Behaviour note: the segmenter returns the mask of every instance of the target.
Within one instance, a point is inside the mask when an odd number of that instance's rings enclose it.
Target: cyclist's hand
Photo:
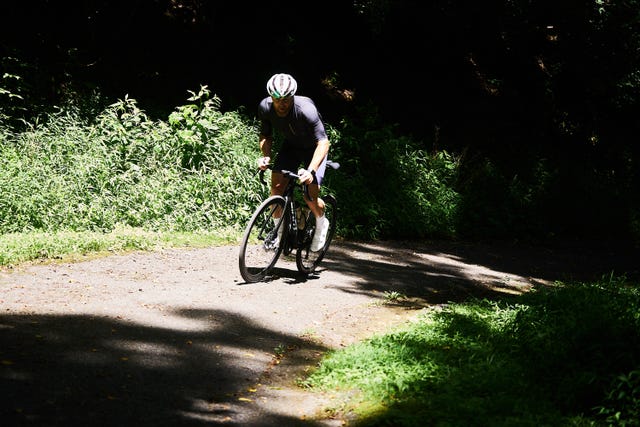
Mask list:
[[[311,184],[313,181],[313,176],[308,170],[304,169],[300,169],[298,172],[299,179],[300,183],[305,184]]]
[[[263,170],[267,169],[270,162],[270,157],[266,156],[268,157],[262,157],[257,160],[258,168],[262,170]]]

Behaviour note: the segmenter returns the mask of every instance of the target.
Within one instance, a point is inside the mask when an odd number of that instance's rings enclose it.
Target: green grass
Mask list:
[[[189,247],[198,248],[223,245],[238,242],[240,237],[240,231],[233,229],[221,229],[211,232],[152,232],[141,229],[120,227],[108,232],[75,232],[71,231],[8,233],[0,236],[0,266],[12,266],[35,261],[48,262],[54,260],[72,260],[84,257],[94,257],[138,250],[148,251],[171,247]]]
[[[640,297],[637,284],[631,286],[619,278],[588,284],[562,284],[501,301],[477,300],[462,304],[452,304],[440,311],[431,310],[416,323],[329,354],[302,384],[314,390],[330,391],[336,396],[333,408],[337,411],[357,414],[356,426],[498,426],[639,425],[640,405]]]

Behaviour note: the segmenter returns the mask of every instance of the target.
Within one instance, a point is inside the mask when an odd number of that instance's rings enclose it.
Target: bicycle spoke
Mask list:
[[[284,199],[277,197],[271,197],[264,202],[255,212],[245,232],[241,246],[239,260],[241,275],[248,282],[253,282],[263,280],[276,262],[281,252],[281,246],[276,227],[283,227],[282,220],[274,222],[274,212],[281,212],[284,205]]]
[[[296,255],[296,262],[298,270],[306,274],[313,273],[322,260],[328,249],[334,234],[337,220],[337,204],[335,198],[331,195],[324,197],[325,205],[325,217],[329,220],[330,225],[324,247],[316,252],[310,250],[310,246],[315,228],[315,221],[313,218],[305,229],[305,234],[302,245],[299,248]]]
[[[255,211],[247,227],[240,247],[239,264],[241,275],[248,282],[257,282],[265,279],[281,254],[288,256],[296,249],[296,264],[299,271],[308,274],[312,273],[322,260],[328,249],[334,234],[337,222],[337,202],[333,195],[322,196],[325,203],[325,217],[330,221],[324,246],[318,251],[311,251],[310,247],[315,229],[315,219],[306,207],[298,205],[293,199],[295,189],[303,187],[295,184],[295,180],[300,178],[296,173],[285,170],[280,170],[289,180],[282,197],[274,195],[265,200]],[[334,169],[338,168],[339,164],[327,161],[327,165]],[[297,207],[299,212],[307,212],[300,217],[295,216]],[[298,230],[292,230],[296,225],[302,228]],[[260,174],[262,182],[266,184]]]

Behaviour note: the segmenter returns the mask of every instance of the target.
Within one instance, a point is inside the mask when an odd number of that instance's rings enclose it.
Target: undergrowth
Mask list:
[[[523,295],[498,301],[478,300],[446,306],[442,311],[429,311],[415,324],[329,354],[303,384],[314,389],[329,390],[343,397],[334,407],[358,414],[357,426],[397,426],[414,427],[427,425],[468,426],[534,426],[601,425],[638,426],[640,421],[640,292],[637,284],[629,284],[622,278],[604,278],[601,282],[564,284],[538,289]]]
[[[0,236],[24,235],[19,240],[27,246],[17,249],[14,243],[0,248],[0,262],[8,264],[70,251],[90,251],[95,244],[95,232],[113,236],[123,230],[139,230],[139,239],[132,240],[130,231],[120,241],[129,241],[132,248],[142,246],[155,247],[155,240],[143,243],[144,236],[157,236],[163,233],[192,233],[201,235],[232,230],[239,236],[254,210],[269,192],[257,179],[255,162],[259,154],[256,120],[235,111],[223,113],[220,109],[221,100],[203,85],[164,120],[152,119],[139,107],[135,99],[125,97],[92,114],[81,106],[100,102],[67,102],[55,111],[16,126],[16,121],[0,117]],[[322,189],[337,195],[341,217],[336,233],[344,237],[357,238],[453,236],[457,198],[451,186],[455,176],[456,158],[444,152],[429,154],[422,150],[420,142],[397,136],[390,125],[362,135],[359,127],[345,122],[338,126],[326,123],[332,145],[329,157],[343,165],[338,171],[329,170]],[[360,157],[363,138],[373,141],[380,150],[383,170],[393,166],[397,172],[374,178],[366,164],[373,159]],[[73,235],[66,250],[61,243],[52,250],[49,236],[58,241]],[[379,185],[379,181],[401,190],[396,194]],[[394,200],[384,202],[385,193]],[[79,244],[85,232],[87,241]],[[417,169],[423,171],[415,178]]]

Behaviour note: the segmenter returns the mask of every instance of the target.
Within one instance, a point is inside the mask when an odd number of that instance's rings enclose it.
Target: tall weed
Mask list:
[[[243,226],[257,202],[264,197],[264,190],[254,178],[252,165],[257,154],[256,132],[251,122],[234,113],[219,112],[219,100],[203,86],[198,93],[193,92],[188,104],[178,107],[167,121],[152,121],[137,105],[136,101],[127,97],[109,106],[90,124],[67,109],[49,117],[45,124],[32,124],[25,132],[13,133],[4,127],[0,149],[0,233],[11,233],[35,230],[50,231],[69,230],[110,231],[119,226],[129,226],[157,230],[208,230],[218,227]]]
[[[457,160],[455,156],[445,151],[430,153],[423,149],[423,143],[404,136],[397,135],[393,126],[381,126],[371,117],[359,125],[353,122],[343,123],[344,131],[341,139],[332,149],[341,160],[344,167],[339,170],[341,178],[335,186],[343,211],[341,218],[342,234],[363,238],[399,238],[452,237],[456,235],[455,227],[459,197],[454,188],[457,175]]]
[[[242,229],[253,210],[269,193],[256,179],[254,162],[258,155],[257,122],[236,112],[220,112],[220,100],[203,85],[198,91],[191,92],[185,104],[177,107],[165,120],[152,120],[138,105],[136,100],[126,96],[89,118],[70,102],[40,121],[35,120],[19,132],[0,126],[0,234],[31,231],[110,231],[120,227],[134,227],[158,231],[196,231],[231,227]],[[339,128],[327,124],[332,143],[331,158],[343,164],[339,171],[328,171],[324,187],[337,195],[341,212],[338,235],[357,238],[453,236],[458,197],[452,186],[456,178],[457,160],[447,152],[427,153],[419,142],[397,135],[393,126],[376,126],[370,116],[362,125],[344,121]]]

